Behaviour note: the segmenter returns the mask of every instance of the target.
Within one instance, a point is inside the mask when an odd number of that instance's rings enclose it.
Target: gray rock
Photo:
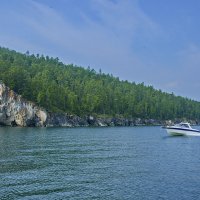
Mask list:
[[[15,125],[24,127],[27,126],[44,126],[45,123],[47,118],[47,112],[43,109],[37,106],[32,102],[27,101],[23,99],[20,95],[18,95],[12,90],[11,90],[2,83],[0,83],[0,124],[9,126],[13,126]]]

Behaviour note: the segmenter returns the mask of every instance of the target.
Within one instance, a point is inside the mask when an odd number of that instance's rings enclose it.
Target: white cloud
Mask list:
[[[26,4],[28,12],[20,13],[16,13],[22,24],[30,29],[33,35],[37,35],[40,39],[37,44],[39,49],[43,48],[41,43],[42,39],[44,43],[48,43],[48,48],[54,49],[56,56],[60,57],[61,53],[64,60],[85,66],[90,65],[93,67],[100,68],[107,72],[112,72],[117,75],[121,75],[125,78],[127,71],[131,73],[133,72],[133,68],[137,68],[135,71],[139,73],[145,67],[143,63],[134,52],[134,35],[142,29],[148,39],[151,35],[155,35],[158,31],[157,25],[146,16],[139,8],[136,1],[116,1],[114,4],[112,1],[102,0],[91,1],[91,8],[98,16],[99,21],[95,19],[87,13],[80,9],[80,20],[85,26],[77,26],[73,24],[73,20],[60,14],[60,13],[47,5],[32,1]],[[47,55],[49,51],[47,50]]]

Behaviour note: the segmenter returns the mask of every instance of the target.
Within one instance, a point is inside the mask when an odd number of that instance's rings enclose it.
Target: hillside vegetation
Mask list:
[[[94,70],[89,68],[85,69],[72,64],[66,65],[60,62],[58,58],[51,58],[47,56],[39,55],[29,55],[29,52],[24,54],[4,48],[0,48],[0,78],[5,84],[25,98],[34,102],[52,112],[66,112],[70,114],[75,114],[81,116],[91,114],[99,116],[101,115],[108,116],[118,116],[132,118],[161,119],[161,120],[178,118],[199,119],[200,117],[200,103],[196,101],[166,93],[160,90],[156,90],[151,86],[145,86],[142,82],[141,84],[131,83],[127,81],[121,81],[117,78],[111,75],[105,74],[100,71],[98,73]]]

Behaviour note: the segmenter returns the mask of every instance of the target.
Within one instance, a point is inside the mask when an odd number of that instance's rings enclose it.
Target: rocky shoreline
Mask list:
[[[102,118],[98,117],[90,116],[81,117],[67,114],[60,114],[47,112],[46,110],[38,106],[34,103],[26,100],[2,83],[0,83],[0,126],[9,126],[32,127],[91,127],[89,126],[98,127],[121,126],[156,125],[167,125],[175,123],[171,121],[163,121],[152,119],[139,119],[141,118],[134,119],[118,118],[114,117],[110,118]],[[190,121],[191,124],[199,124],[199,122],[195,121]],[[181,120],[176,120],[177,123]]]
[[[105,127],[124,126],[136,126],[141,125],[139,126],[146,125],[162,125],[162,123],[158,121],[154,120],[148,120],[134,119],[118,118],[112,117],[114,118],[100,118],[92,116],[86,116],[81,118],[81,117],[70,115],[65,115],[52,113],[51,115],[50,113],[47,119],[46,126],[49,127],[61,126],[70,127]]]

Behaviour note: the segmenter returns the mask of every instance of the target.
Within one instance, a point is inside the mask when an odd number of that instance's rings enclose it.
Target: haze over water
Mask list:
[[[200,137],[168,137],[165,131],[159,127],[140,127],[106,128],[76,128],[72,129],[64,128],[16,128],[0,127],[0,199],[21,199],[25,200],[34,199],[79,199],[83,200],[96,199],[153,199],[198,199],[200,196],[200,179],[199,175],[200,157]]]

